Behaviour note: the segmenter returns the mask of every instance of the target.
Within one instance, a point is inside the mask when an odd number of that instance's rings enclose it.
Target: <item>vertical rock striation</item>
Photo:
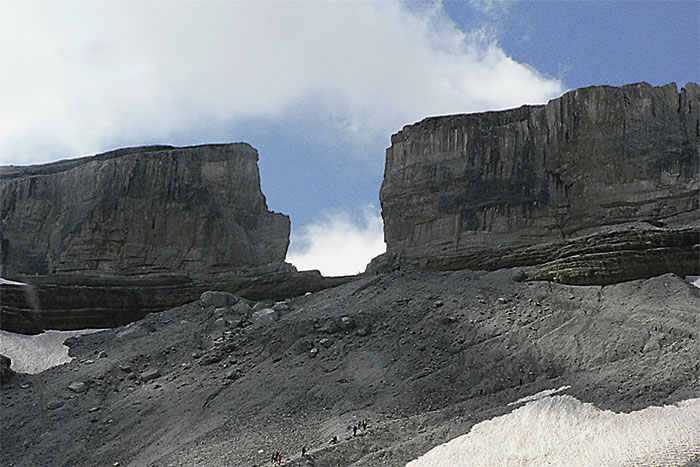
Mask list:
[[[159,273],[174,273],[202,277],[238,269],[283,263],[288,245],[290,224],[287,216],[268,211],[260,186],[257,151],[245,142],[179,148],[158,146],[123,149],[95,156],[42,165],[22,167],[0,166],[1,272],[6,277],[27,274],[141,275]]]
[[[546,104],[502,111],[428,118],[393,135],[386,156],[385,175],[380,194],[388,253],[382,260],[392,268],[403,266],[431,269],[486,268],[541,264],[562,259],[561,247],[579,238],[607,233],[603,243],[611,245],[610,232],[634,229],[666,230],[670,225],[685,232],[692,245],[684,247],[684,266],[672,270],[697,269],[698,195],[699,191],[698,164],[700,91],[697,84],[689,83],[679,93],[675,84],[658,87],[640,83],[621,87],[597,86],[572,91]],[[602,282],[586,275],[551,273],[565,282]],[[639,269],[627,276],[614,274],[603,282],[640,277],[648,274]],[[594,251],[595,238],[588,249],[578,250],[577,258]],[[634,241],[626,247],[643,251],[645,246]],[[668,241],[657,238],[665,234],[657,232],[654,240],[665,245]]]

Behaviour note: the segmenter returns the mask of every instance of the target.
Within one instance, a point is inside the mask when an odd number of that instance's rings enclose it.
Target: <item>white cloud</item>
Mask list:
[[[300,232],[292,232],[290,250],[287,256],[287,261],[295,265],[300,270],[318,269],[325,276],[349,275],[362,272],[372,258],[385,252],[386,248],[383,238],[383,226],[381,216],[374,206],[365,207],[359,216],[353,216],[346,210],[324,215],[322,219],[303,226]]]
[[[0,149],[0,163],[29,163],[66,155],[81,155],[118,146],[154,142],[200,143],[222,135],[221,128],[251,118],[282,118],[300,108],[317,110],[303,116],[311,138],[320,121],[326,131],[330,120],[341,137],[369,145],[386,144],[390,132],[429,115],[485,110],[546,101],[562,92],[562,84],[510,59],[496,43],[478,32],[463,33],[446,15],[440,3],[418,8],[395,2],[20,2],[0,3]],[[183,133],[199,140],[178,141]]]
[[[496,17],[504,15],[517,0],[469,0],[469,4],[477,11],[491,17]]]

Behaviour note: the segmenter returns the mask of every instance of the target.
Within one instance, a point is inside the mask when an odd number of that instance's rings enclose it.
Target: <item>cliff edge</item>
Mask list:
[[[467,268],[488,270],[517,266],[540,266],[530,277],[576,284],[604,284],[673,272],[680,274],[698,274],[698,234],[700,230],[698,165],[700,89],[692,82],[679,91],[674,83],[659,88],[642,82],[621,87],[597,86],[572,91],[543,105],[525,106],[513,110],[427,118],[393,135],[386,156],[385,175],[380,194],[387,254],[374,261],[371,270],[389,270],[403,267],[438,270]]]
[[[134,275],[173,273],[202,277],[235,269],[255,267],[284,262],[289,241],[290,223],[287,216],[268,211],[260,186],[257,151],[245,142],[177,148],[166,146],[158,146],[123,149],[95,156],[41,165],[21,167],[0,166],[0,239],[2,246],[0,257],[0,274],[7,277],[30,274],[77,274]]]

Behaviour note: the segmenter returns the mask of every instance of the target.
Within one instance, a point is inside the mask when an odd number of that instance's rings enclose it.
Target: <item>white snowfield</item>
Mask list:
[[[558,466],[582,467],[673,466],[682,465],[700,455],[700,399],[691,399],[670,406],[652,407],[629,413],[618,413],[599,409],[589,403],[583,403],[568,395],[544,396],[505,415],[476,424],[469,433],[436,447],[417,459],[408,463],[407,467],[517,466],[521,467]]]
[[[0,354],[8,356],[12,361],[11,368],[18,373],[38,373],[50,368],[70,361],[71,359],[68,354],[69,348],[62,343],[69,337],[100,331],[97,329],[88,329],[73,331],[46,331],[38,335],[24,335],[0,330]]]
[[[27,284],[6,279],[0,277],[0,284],[11,285],[15,285],[26,286]]]

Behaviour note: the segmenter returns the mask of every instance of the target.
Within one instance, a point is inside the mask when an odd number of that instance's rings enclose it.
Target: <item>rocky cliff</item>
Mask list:
[[[659,88],[641,83],[621,87],[597,86],[572,91],[543,105],[493,112],[428,118],[393,135],[386,156],[385,175],[380,194],[388,254],[374,263],[374,268],[417,267],[427,269],[458,269],[463,267],[487,269],[524,265],[547,265],[533,276],[571,283],[607,283],[658,274],[656,266],[668,264],[661,272],[698,273],[699,190],[698,165],[700,89],[692,82],[679,91],[674,83]],[[603,270],[626,256],[630,259],[620,272]]]
[[[28,274],[74,274],[137,275],[173,272],[201,277],[237,269],[284,262],[288,244],[290,223],[286,216],[268,211],[260,186],[257,151],[245,142],[179,148],[166,146],[157,146],[123,149],[95,156],[42,165],[22,167],[0,166],[1,274],[6,277]]]

